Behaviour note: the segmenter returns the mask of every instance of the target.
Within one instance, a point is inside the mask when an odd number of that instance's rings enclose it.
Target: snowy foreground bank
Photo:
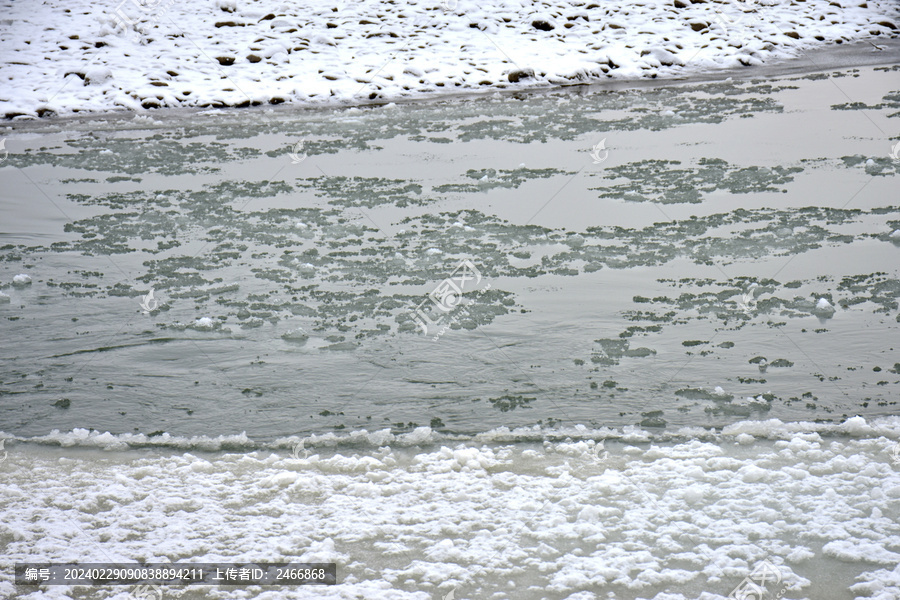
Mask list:
[[[337,562],[339,584],[333,587],[243,588],[192,586],[180,598],[229,599],[433,600],[438,598],[515,600],[686,599],[763,598],[756,595],[728,596],[763,566],[772,571],[763,585],[767,598],[896,600],[900,595],[900,513],[900,419],[893,417],[871,422],[856,416],[839,425],[771,421],[736,423],[718,434],[699,429],[659,441],[638,428],[604,432],[575,428],[557,432],[559,439],[541,441],[541,431],[500,429],[464,441],[445,438],[425,427],[402,437],[380,432],[310,438],[242,452],[249,440],[221,440],[232,450],[211,450],[214,440],[159,438],[148,445],[136,437],[86,433],[55,434],[55,440],[8,441],[0,488],[2,562],[0,596],[18,598],[134,598],[128,588],[55,588],[52,595],[11,583],[12,563],[29,560],[130,562],[301,561]],[[149,446],[166,442],[161,453]]]
[[[526,88],[604,80],[668,77],[808,55],[814,49],[845,42],[898,35],[900,5],[890,0],[632,0],[623,2],[559,0],[538,3],[522,0],[432,0],[425,1],[363,0],[356,2],[213,0],[178,2],[171,0],[46,0],[40,3],[5,1],[0,24],[0,116],[50,116],[82,111],[184,106],[239,106],[287,103],[310,105],[383,101],[439,93],[506,88]]]

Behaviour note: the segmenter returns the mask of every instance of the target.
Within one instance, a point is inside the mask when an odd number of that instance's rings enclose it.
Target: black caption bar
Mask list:
[[[105,563],[15,563],[15,584],[20,585],[183,585],[196,584],[219,585],[336,585],[336,563]]]

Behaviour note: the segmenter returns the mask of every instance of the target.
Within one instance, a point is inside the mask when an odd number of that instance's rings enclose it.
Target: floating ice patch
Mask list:
[[[650,201],[664,204],[681,203],[700,203],[705,195],[718,190],[726,190],[733,194],[741,194],[765,192],[782,192],[785,188],[779,187],[794,180],[793,175],[803,171],[802,167],[735,167],[720,159],[702,158],[696,168],[674,168],[681,161],[655,160],[645,160],[605,169],[601,176],[608,181],[626,177],[630,183],[592,188],[600,191],[601,198],[619,198],[629,201]]]
[[[304,344],[308,341],[309,337],[308,333],[302,328],[297,328],[284,333],[281,337],[285,340],[297,344]]]

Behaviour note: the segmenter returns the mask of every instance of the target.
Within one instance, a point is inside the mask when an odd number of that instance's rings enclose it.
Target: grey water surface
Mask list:
[[[899,161],[891,156],[900,123],[899,67],[862,67],[831,72],[611,90],[590,88],[373,107],[312,110],[251,109],[118,115],[20,124],[8,128],[7,157],[0,167],[0,288],[10,300],[0,305],[0,430],[22,437],[86,427],[108,432],[210,436],[245,433],[255,441],[299,434],[390,428],[401,433],[422,425],[459,435],[502,427],[573,425],[670,429],[682,426],[717,427],[742,419],[825,420],[896,414],[900,383],[900,233]],[[461,296],[444,296],[443,320],[424,334],[412,315],[464,263],[478,274]],[[13,284],[17,274],[29,274],[31,283]]]

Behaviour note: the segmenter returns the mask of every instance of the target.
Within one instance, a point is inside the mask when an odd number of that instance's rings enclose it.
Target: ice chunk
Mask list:
[[[209,317],[203,317],[196,320],[194,325],[199,328],[210,329],[214,327],[215,323],[213,319]]]
[[[286,341],[302,344],[306,342],[309,338],[309,337],[305,330],[301,328],[297,328],[284,333],[281,337]]]
[[[18,274],[13,277],[13,284],[19,286],[24,286],[32,284],[32,279],[29,275],[25,274]]]
[[[860,436],[870,434],[872,430],[872,428],[862,416],[855,416],[848,419],[839,427],[846,433],[856,436]]]
[[[692,505],[696,504],[703,500],[704,494],[703,490],[698,486],[690,486],[684,490],[684,495],[683,495],[685,502]]]
[[[755,465],[748,465],[738,469],[738,474],[744,482],[753,483],[761,481],[766,479],[769,473],[768,471]]]
[[[834,315],[835,311],[834,307],[831,304],[826,298],[819,298],[813,311],[816,316],[823,318],[829,318]]]

